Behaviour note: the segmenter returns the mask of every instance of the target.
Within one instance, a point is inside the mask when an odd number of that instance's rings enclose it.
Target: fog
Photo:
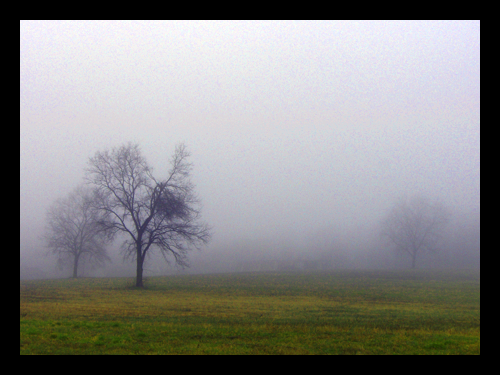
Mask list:
[[[192,155],[192,179],[203,205],[202,218],[214,228],[210,245],[191,254],[191,268],[183,271],[155,256],[145,263],[146,275],[186,272],[227,272],[348,268],[406,268],[410,259],[395,254],[379,234],[381,219],[400,196],[426,195],[445,204],[453,214],[439,253],[418,258],[418,267],[479,267],[480,161],[480,21],[216,21],[140,21],[20,21],[20,256],[21,278],[68,277],[71,270],[56,271],[54,258],[43,256],[46,250],[40,238],[44,230],[46,210],[54,200],[65,196],[82,181],[88,160],[97,151],[136,141],[159,179],[166,175],[176,144],[184,141]],[[134,276],[134,263],[122,262],[118,240],[109,249],[113,263],[101,269],[83,269],[83,276]]]

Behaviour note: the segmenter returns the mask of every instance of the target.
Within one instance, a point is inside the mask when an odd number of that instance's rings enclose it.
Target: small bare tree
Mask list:
[[[83,186],[79,186],[65,198],[56,200],[49,208],[47,212],[47,223],[45,233],[43,237],[48,248],[48,253],[57,256],[57,263],[60,268],[70,265],[73,269],[73,277],[78,278],[78,265],[85,261],[95,266],[102,266],[110,259],[107,255],[105,246],[112,240],[112,233],[104,231],[100,223],[104,218],[103,213],[99,212],[93,208],[92,199],[93,195],[90,189]]]
[[[143,267],[146,255],[151,248],[158,248],[168,263],[167,254],[172,254],[178,266],[188,266],[187,253],[191,246],[197,247],[208,242],[210,238],[210,228],[205,224],[200,222],[199,202],[194,193],[194,187],[189,178],[192,165],[186,160],[190,155],[183,144],[177,146],[171,161],[171,168],[166,179],[158,182],[152,174],[152,170],[142,155],[138,145],[129,143],[120,147],[97,153],[89,161],[86,179],[96,187],[96,208],[107,214],[107,219],[101,223],[111,233],[122,232],[129,237],[123,244],[125,255],[135,258],[137,263],[136,286],[143,287]]]
[[[410,255],[412,262],[412,268],[416,268],[416,257],[424,251],[437,251],[436,246],[442,235],[443,231],[449,220],[449,212],[443,205],[437,202],[433,202],[427,198],[418,196],[411,199],[400,199],[390,211],[386,217],[382,224],[382,234],[386,236],[399,252],[405,252]]]

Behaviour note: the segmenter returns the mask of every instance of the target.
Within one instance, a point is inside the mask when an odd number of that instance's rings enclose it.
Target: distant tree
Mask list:
[[[50,254],[57,256],[57,263],[60,268],[70,265],[73,269],[73,277],[78,278],[78,265],[85,261],[95,266],[102,266],[111,259],[106,254],[106,246],[112,239],[112,233],[104,231],[100,223],[105,217],[106,213],[100,212],[94,209],[92,201],[93,195],[90,189],[83,186],[79,186],[65,198],[56,200],[49,208],[47,214],[46,230],[43,236]]]
[[[120,147],[97,153],[90,159],[86,179],[96,187],[96,208],[107,215],[101,224],[112,233],[121,232],[126,234],[128,238],[123,245],[126,257],[131,256],[137,261],[136,286],[143,287],[143,267],[149,249],[158,248],[168,263],[167,254],[173,255],[176,263],[182,267],[187,266],[187,253],[191,246],[197,247],[208,242],[210,238],[209,226],[200,222],[200,212],[197,207],[199,202],[194,193],[194,187],[189,178],[192,165],[187,160],[190,155],[183,144],[177,146],[171,161],[171,167],[166,178],[161,181],[156,179],[142,154],[138,145],[129,143]]]
[[[409,199],[400,199],[389,212],[382,224],[382,234],[387,237],[396,248],[397,251],[406,253],[411,256],[412,268],[415,268],[417,256],[425,251],[429,251],[433,252],[437,251],[437,245],[449,220],[449,212],[443,205],[437,202],[432,202],[429,198],[419,196]]]

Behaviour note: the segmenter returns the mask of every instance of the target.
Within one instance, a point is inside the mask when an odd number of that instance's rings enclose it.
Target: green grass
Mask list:
[[[134,288],[134,279],[118,278],[99,278],[20,281],[20,354],[480,354],[480,271],[334,271],[327,273],[253,273],[175,276],[148,278],[145,289]]]

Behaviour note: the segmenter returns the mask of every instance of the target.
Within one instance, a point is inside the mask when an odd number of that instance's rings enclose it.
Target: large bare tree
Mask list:
[[[386,236],[399,252],[404,252],[411,256],[412,268],[415,268],[417,256],[425,251],[429,251],[433,252],[437,251],[437,245],[449,220],[449,212],[443,205],[438,202],[433,202],[428,198],[420,196],[416,196],[410,199],[403,198],[398,201],[389,212],[382,224],[382,234]]]
[[[89,261],[92,265],[101,266],[111,259],[106,255],[106,246],[112,239],[112,233],[104,231],[100,223],[105,217],[106,213],[100,212],[94,209],[92,201],[93,195],[91,190],[84,186],[79,186],[65,198],[59,199],[50,206],[47,212],[47,220],[46,229],[43,237],[49,250],[49,254],[57,255],[58,267],[71,266],[73,270],[73,277],[78,278],[78,265]]]
[[[124,232],[128,237],[123,245],[126,256],[132,256],[137,261],[136,286],[143,287],[143,266],[149,249],[158,248],[168,263],[167,254],[173,255],[176,265],[187,266],[187,253],[191,247],[197,247],[208,242],[210,238],[210,228],[200,221],[199,201],[194,193],[194,187],[190,180],[191,163],[187,160],[190,155],[183,144],[178,145],[171,160],[171,167],[165,180],[157,180],[153,175],[137,144],[130,143],[123,146],[97,153],[89,161],[86,178],[96,188],[95,207],[107,214],[107,220],[102,222],[109,232]]]

